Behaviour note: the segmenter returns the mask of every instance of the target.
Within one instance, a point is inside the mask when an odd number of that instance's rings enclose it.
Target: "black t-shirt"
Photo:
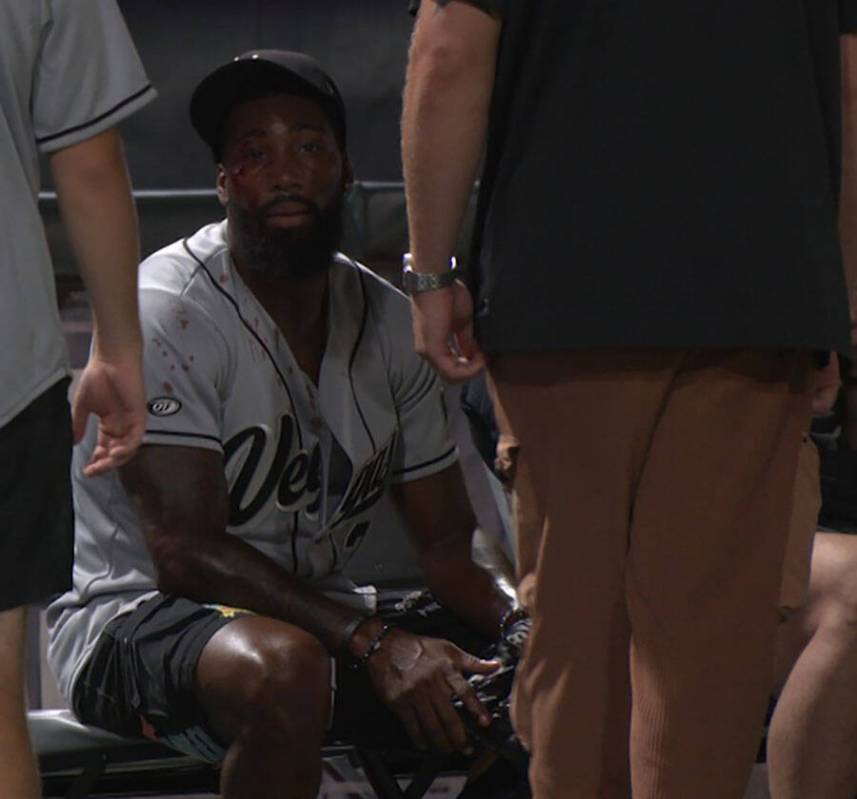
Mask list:
[[[490,352],[612,347],[803,348],[848,350],[848,313],[837,231],[837,200],[841,167],[839,31],[857,30],[857,0],[651,0],[642,4],[615,0],[465,0],[481,7],[492,5],[503,19],[487,154],[480,195],[471,271],[477,302],[477,329],[483,347]]]

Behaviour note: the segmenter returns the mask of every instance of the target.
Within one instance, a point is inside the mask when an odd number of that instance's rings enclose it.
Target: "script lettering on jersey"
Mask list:
[[[378,450],[372,458],[360,470],[351,482],[347,493],[329,526],[333,527],[365,511],[377,502],[381,497],[385,489],[390,471],[396,446],[396,438],[394,434],[383,448]]]
[[[276,448],[266,475],[252,496],[250,490],[268,448],[270,431],[261,426],[246,428],[224,444],[224,463],[228,474],[230,462],[242,452],[249,449],[229,492],[230,511],[229,524],[235,526],[245,524],[259,512],[276,492],[277,505],[282,511],[294,512],[305,510],[310,516],[318,513],[320,494],[320,452],[317,444],[310,452],[298,448],[296,423],[292,415],[284,414],[281,418]]]

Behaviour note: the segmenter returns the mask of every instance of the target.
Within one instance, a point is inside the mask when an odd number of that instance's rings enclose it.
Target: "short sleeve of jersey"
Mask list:
[[[47,24],[33,83],[32,109],[34,130],[39,147],[43,152],[51,152],[83,141],[111,127],[153,99],[157,95],[148,80],[120,11],[114,0],[48,0],[51,16]]]
[[[386,306],[383,321],[390,344],[390,382],[398,423],[398,443],[392,466],[392,482],[405,482],[422,478],[443,470],[457,461],[458,453],[450,432],[441,384],[433,370],[414,352],[408,301],[397,292],[391,291]]]
[[[144,372],[148,411],[144,442],[148,444],[192,446],[222,451],[222,386],[226,385],[229,360],[226,344],[210,318],[199,306],[173,293],[159,289],[145,288],[140,291],[140,313],[144,339]]]
[[[840,13],[841,31],[845,33],[857,33],[857,0],[840,0]]]
[[[503,16],[507,0],[431,0],[442,6],[446,5],[450,2],[465,2],[484,11],[492,16]],[[409,10],[411,14],[416,14],[420,8],[421,0],[410,0]],[[423,0],[423,2],[429,2],[430,0]]]

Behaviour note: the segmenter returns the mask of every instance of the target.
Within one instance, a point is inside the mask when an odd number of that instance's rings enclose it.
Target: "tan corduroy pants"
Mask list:
[[[489,370],[502,435],[498,461],[513,474],[519,554],[519,595],[534,619],[532,635],[515,684],[514,722],[533,753],[531,773],[535,799],[627,799],[632,785],[634,799],[740,799],[754,759],[771,682],[774,632],[799,445],[809,423],[809,354],[743,352],[587,352],[495,357]]]

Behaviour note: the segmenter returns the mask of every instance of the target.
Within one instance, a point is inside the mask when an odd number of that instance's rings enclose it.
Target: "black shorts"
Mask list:
[[[130,737],[143,735],[158,740],[178,750],[214,763],[221,761],[225,753],[224,745],[207,726],[203,711],[194,694],[194,672],[202,650],[217,630],[248,612],[218,605],[201,605],[186,599],[159,595],[139,606],[134,612],[115,618],[106,626],[76,682],[72,702],[75,714],[84,722]],[[399,746],[409,738],[397,717],[377,698],[367,674],[336,661],[334,711],[328,738],[332,740],[377,747]],[[381,603],[379,614],[412,633],[445,638],[479,657],[488,653],[492,644],[465,626],[433,600],[425,591],[407,596],[397,595]]]
[[[71,588],[73,554],[73,511],[70,480],[72,433],[67,393],[69,381],[64,378],[38,397],[0,430],[0,611],[38,602]]]

